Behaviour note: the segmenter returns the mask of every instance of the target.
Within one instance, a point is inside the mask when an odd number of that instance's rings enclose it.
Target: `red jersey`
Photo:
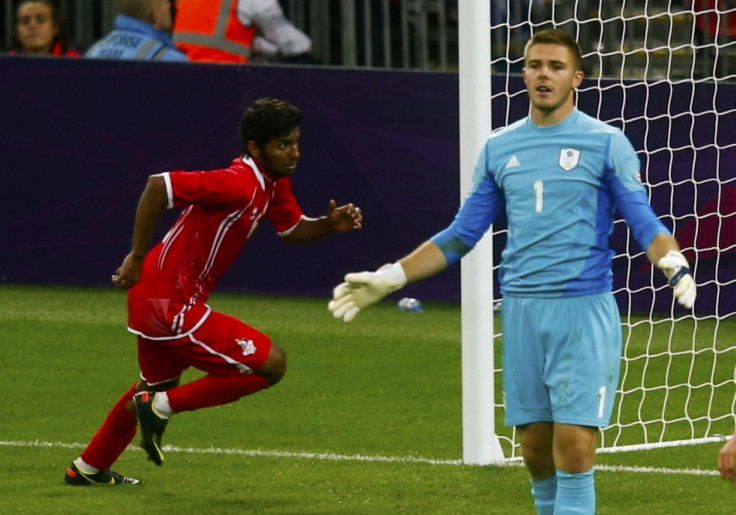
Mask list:
[[[279,234],[287,234],[296,227],[304,214],[292,194],[290,177],[274,179],[260,170],[255,160],[247,156],[236,158],[228,168],[208,171],[175,171],[162,174],[166,184],[170,207],[186,207],[166,235],[145,257],[140,281],[128,291],[129,331],[151,339],[164,339],[177,338],[195,329],[209,314],[210,308],[205,304],[217,281],[233,262],[263,216],[273,224]]]
[[[50,53],[45,55],[75,57],[79,57],[80,53],[76,49],[65,46],[61,41],[57,41],[52,47]],[[24,55],[37,55],[35,54],[27,54],[21,50],[16,48],[17,49],[11,49],[9,53],[11,54]],[[44,56],[44,54],[37,54],[40,56]]]

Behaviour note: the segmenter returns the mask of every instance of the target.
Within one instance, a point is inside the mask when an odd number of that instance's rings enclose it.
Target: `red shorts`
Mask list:
[[[152,340],[138,335],[138,359],[142,378],[150,385],[178,378],[190,366],[214,375],[233,375],[250,373],[262,365],[270,354],[271,342],[269,337],[234,317],[212,311],[203,323],[191,334],[177,339],[167,340]]]

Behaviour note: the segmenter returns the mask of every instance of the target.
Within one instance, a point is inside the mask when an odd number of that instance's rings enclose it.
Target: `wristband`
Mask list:
[[[691,275],[691,270],[687,267],[682,266],[672,277],[668,279],[668,283],[670,287],[675,287],[682,277],[686,275]]]

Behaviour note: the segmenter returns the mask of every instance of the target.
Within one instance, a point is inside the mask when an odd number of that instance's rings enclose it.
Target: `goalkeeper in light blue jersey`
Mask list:
[[[674,238],[653,213],[639,175],[640,164],[632,145],[622,132],[575,109],[574,92],[583,79],[580,50],[575,40],[563,30],[549,29],[536,33],[526,45],[523,75],[531,105],[529,116],[491,134],[476,163],[473,187],[452,223],[406,256],[373,272],[350,273],[335,289],[329,307],[335,317],[350,322],[359,311],[408,283],[422,280],[457,262],[474,247],[503,209],[508,221],[508,240],[502,255],[499,277],[503,299],[503,377],[507,424],[517,428],[524,461],[530,474],[535,505],[539,514],[595,513],[594,461],[598,429],[609,425],[619,374],[622,341],[620,317],[612,292],[612,250],[608,247],[616,208],[620,212],[650,261],[665,273],[679,303],[689,309],[696,298],[696,287],[687,262]]]

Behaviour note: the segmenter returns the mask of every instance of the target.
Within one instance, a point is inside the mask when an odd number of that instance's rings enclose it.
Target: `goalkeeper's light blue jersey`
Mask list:
[[[508,240],[503,252],[499,277],[502,293],[553,297],[586,295],[606,292],[612,289],[611,264],[614,252],[608,246],[617,207],[638,242],[644,250],[658,233],[670,233],[653,213],[639,175],[640,163],[633,147],[622,131],[575,109],[562,123],[547,127],[536,126],[528,117],[491,134],[476,163],[473,187],[451,225],[432,238],[452,265],[472,249],[504,208],[508,219]]]

